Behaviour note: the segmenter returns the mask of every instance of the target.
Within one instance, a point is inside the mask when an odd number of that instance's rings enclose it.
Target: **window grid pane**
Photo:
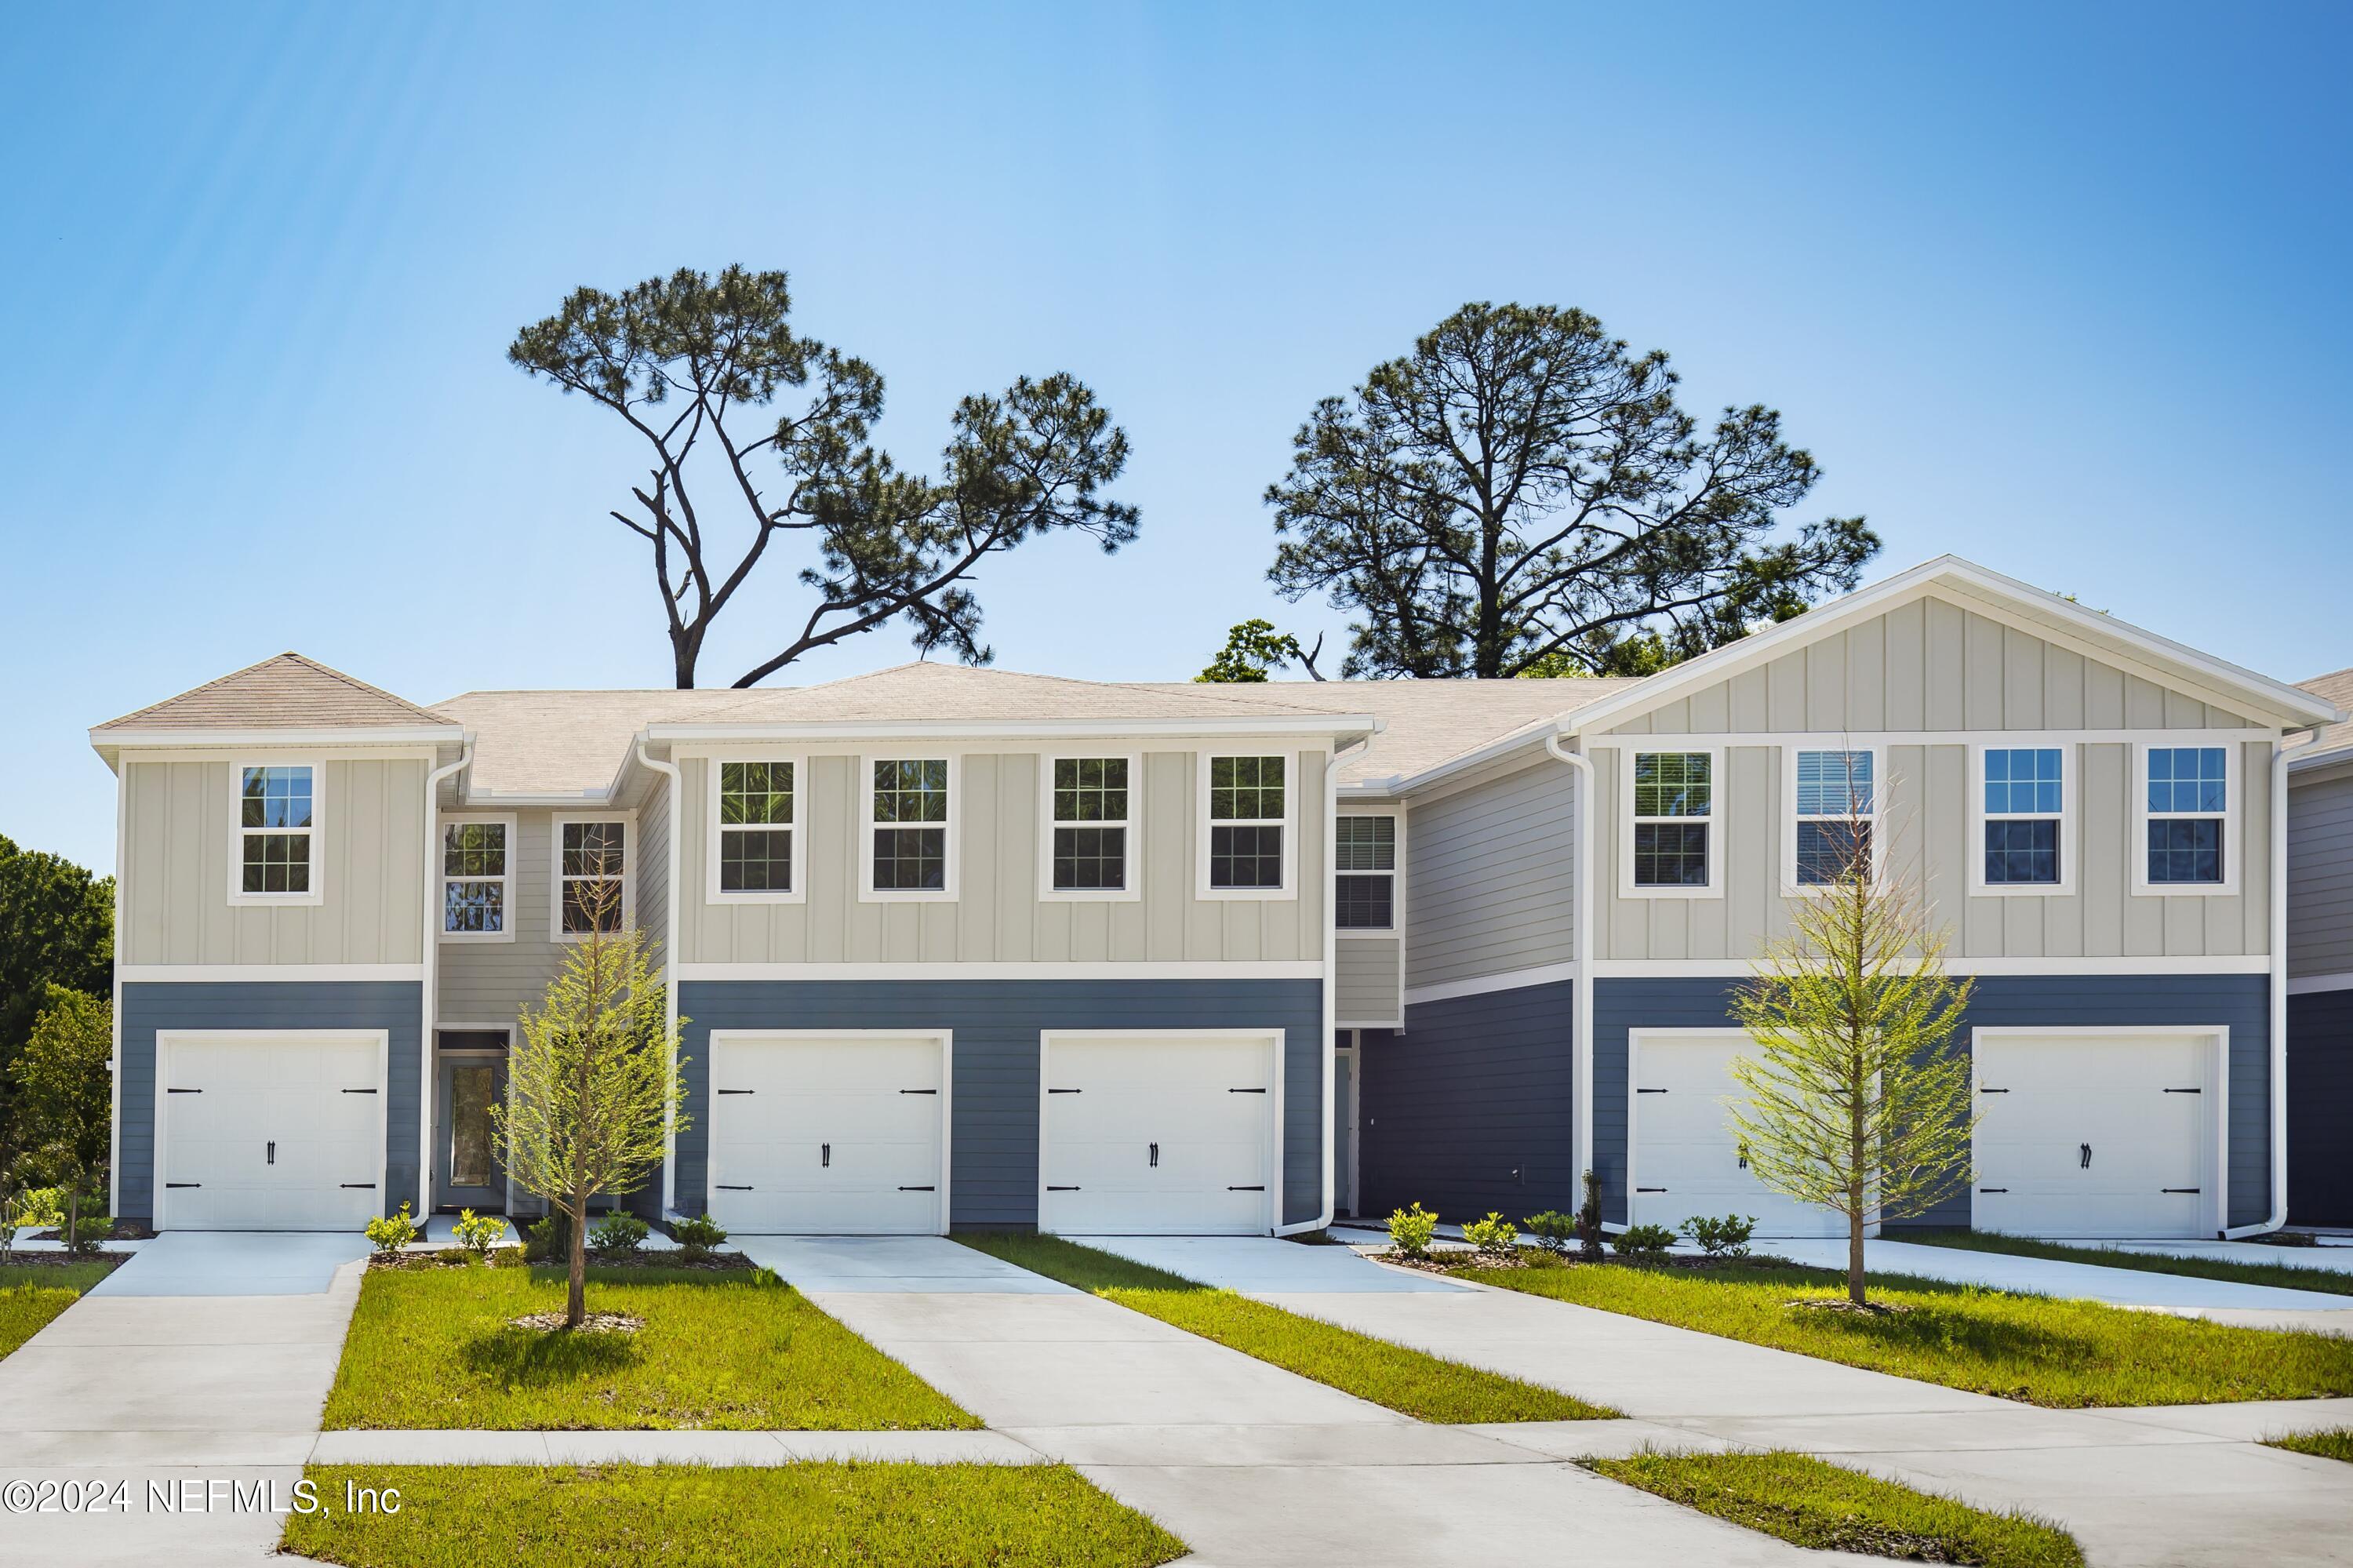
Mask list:
[[[2224,747],[2154,747],[2147,754],[2147,810],[2154,813],[2221,813],[2227,810],[2227,764]]]
[[[792,830],[788,829],[723,829],[721,834],[720,885],[723,892],[790,892]]]
[[[1707,817],[1712,811],[1712,757],[1706,753],[1636,753],[1634,782],[1634,811],[1637,819]]]
[[[2152,884],[2218,884],[2223,881],[2221,819],[2212,818],[2175,818],[2147,822],[2147,881]]]
[[[565,876],[619,876],[624,871],[624,824],[617,821],[578,821],[564,823],[562,833],[562,870]]]
[[[623,881],[626,856],[625,824],[615,820],[564,822],[560,829],[561,927],[565,935],[586,935],[593,929],[605,935],[622,929],[626,895]]]
[[[1210,815],[1213,821],[1280,821],[1284,815],[1284,757],[1213,757],[1210,763]]]
[[[306,767],[254,767],[241,770],[241,823],[245,828],[306,829],[312,825],[312,770]]]
[[[873,819],[878,823],[944,823],[947,819],[947,762],[944,759],[897,759],[874,763]]]
[[[444,874],[454,877],[499,878],[506,875],[506,842],[504,822],[455,822],[448,824],[445,833]]]
[[[445,883],[445,933],[455,934],[487,935],[503,931],[504,883],[497,881],[452,881]]]
[[[1854,822],[1840,820],[1800,821],[1797,825],[1797,881],[1803,885],[1829,885],[1841,883],[1857,873],[1869,877],[1873,826],[1868,821]]]
[[[1335,835],[1335,868],[1341,872],[1391,872],[1395,866],[1395,819],[1386,816],[1344,816],[1337,819]]]
[[[795,764],[788,761],[722,763],[720,816],[722,825],[790,824],[794,821]]]
[[[1393,876],[1388,874],[1341,874],[1336,878],[1335,895],[1336,923],[1339,928],[1386,929],[1393,926]]]
[[[282,894],[308,893],[310,883],[310,834],[306,833],[248,833],[244,836],[240,889],[247,893]]]
[[[1120,890],[1124,888],[1124,827],[1057,827],[1052,837],[1053,886],[1056,890]]]
[[[2063,754],[2060,748],[1995,748],[1984,753],[1984,812],[1989,816],[2017,815],[2059,816],[2063,810]]]
[[[1985,882],[1989,885],[2056,885],[2061,879],[2060,853],[2060,822],[2055,820],[2009,820],[1985,822]]]
[[[1797,759],[1796,812],[1801,817],[1845,817],[1851,814],[1868,816],[1873,812],[1874,785],[1872,753],[1865,751],[1799,751]]]
[[[1059,822],[1126,822],[1128,815],[1128,766],[1125,758],[1056,758],[1054,765],[1053,795],[1054,820]]]
[[[1634,882],[1639,886],[1704,886],[1708,880],[1708,825],[1704,823],[1683,824],[1638,824],[1634,831]]]
[[[1212,888],[1228,889],[1279,888],[1282,885],[1282,829],[1279,826],[1247,826],[1217,824],[1211,828],[1210,882]]]
[[[906,890],[940,891],[944,890],[945,832],[944,828],[877,828],[873,850],[873,887],[879,891]]]

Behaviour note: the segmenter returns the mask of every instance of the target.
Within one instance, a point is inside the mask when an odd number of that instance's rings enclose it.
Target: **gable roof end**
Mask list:
[[[389,730],[457,733],[459,727],[448,718],[290,651],[94,727],[90,734],[94,744],[126,744],[153,740],[156,736],[214,732],[224,735],[255,731]]]

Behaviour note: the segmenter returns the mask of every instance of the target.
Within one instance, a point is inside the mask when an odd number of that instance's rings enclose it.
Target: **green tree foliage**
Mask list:
[[[114,884],[111,877],[100,877],[60,856],[22,849],[0,836],[0,1076],[29,1038],[37,1017],[48,1005],[47,990],[53,985],[94,995],[112,995]]]
[[[1741,1093],[1729,1103],[1728,1117],[1755,1175],[1769,1189],[1840,1213],[1849,1222],[1848,1294],[1853,1305],[1865,1305],[1864,1236],[1869,1224],[1918,1215],[1968,1182],[1974,1128],[1969,1063],[1958,1042],[1973,984],[1946,973],[1946,938],[1927,916],[1924,895],[1909,877],[1873,873],[1866,801],[1857,798],[1841,830],[1848,853],[1834,884],[1791,899],[1790,935],[1767,943],[1752,980],[1735,994],[1733,1011],[1757,1049],[1731,1062]]]
[[[1674,402],[1676,377],[1662,352],[1636,355],[1581,310],[1470,303],[1440,323],[1406,356],[1377,366],[1350,397],[1325,397],[1296,433],[1291,473],[1266,492],[1282,541],[1270,577],[1290,599],[1318,592],[1358,615],[1342,675],[1511,676],[1537,668],[1635,673],[1662,652],[1678,660],[1742,635],[1751,622],[1792,615],[1826,593],[1850,589],[1880,543],[1861,518],[1829,518],[1782,533],[1782,515],[1806,497],[1820,475],[1812,457],[1783,440],[1779,415],[1760,405],[1727,409],[1707,431]]]
[[[1315,650],[1303,650],[1295,635],[1277,631],[1271,621],[1253,618],[1231,627],[1226,645],[1195,680],[1198,683],[1248,683],[1267,682],[1271,673],[1293,662],[1300,662],[1314,675]]]
[[[111,1148],[112,1026],[111,1002],[85,992],[51,986],[25,1047],[9,1069],[28,1163],[37,1163],[67,1194],[67,1242],[78,1245],[82,1201],[103,1191]]]
[[[519,1021],[521,1040],[510,1056],[508,1100],[491,1108],[497,1140],[508,1171],[519,1185],[555,1204],[566,1217],[569,1277],[565,1322],[575,1328],[584,1320],[588,1206],[595,1197],[636,1191],[663,1157],[666,1121],[684,1128],[676,1037],[666,1020],[665,989],[654,977],[650,938],[617,919],[615,883],[585,884],[589,934],[566,947],[564,964],[535,1007],[525,1007]]]
[[[733,683],[747,687],[811,651],[896,621],[910,627],[918,651],[946,648],[969,663],[988,662],[972,574],[984,559],[1049,534],[1082,533],[1111,553],[1136,536],[1138,510],[1101,495],[1126,464],[1129,442],[1087,387],[1067,374],[1019,378],[1001,395],[968,395],[955,407],[940,478],[902,471],[869,438],[884,408],[884,379],[871,365],[792,331],[786,273],[732,267],[714,277],[685,268],[615,293],[582,287],[554,315],[521,330],[507,352],[512,364],[607,408],[640,443],[649,465],[628,506],[609,514],[649,544],[680,688],[692,687],[709,629],[782,535],[797,536],[810,604],[800,626]]]

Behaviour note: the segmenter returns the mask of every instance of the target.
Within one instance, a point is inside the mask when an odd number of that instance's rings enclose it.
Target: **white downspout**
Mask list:
[[[2274,745],[2270,772],[2269,1034],[2271,1210],[2263,1223],[2224,1229],[2223,1239],[2234,1239],[2277,1230],[2286,1224],[2287,1204],[2286,1097],[2286,990],[2287,818],[2289,747],[2285,732]],[[2316,732],[2306,728],[2298,745],[2309,744]]]
[[[1321,1044],[1323,1128],[1321,1141],[1321,1210],[1316,1220],[1286,1225],[1280,1223],[1281,1202],[1277,1199],[1275,1236],[1322,1231],[1331,1225],[1335,1211],[1334,1152],[1336,1112],[1336,862],[1337,774],[1342,758],[1370,745],[1370,737],[1346,748],[1326,752],[1323,817],[1323,961]]]
[[[1596,791],[1595,773],[1589,758],[1566,748],[1557,731],[1546,737],[1546,749],[1554,758],[1570,766],[1578,774],[1574,818],[1575,887],[1572,934],[1573,980],[1572,1027],[1573,1161],[1578,1184],[1572,1195],[1582,1201],[1581,1176],[1594,1166],[1592,1043],[1593,994],[1592,927],[1594,923],[1593,812]]]
[[[457,761],[430,771],[425,788],[422,995],[419,1051],[419,1165],[417,1214],[420,1227],[432,1212],[431,1187],[433,1175],[431,1151],[434,1113],[435,1026],[438,1010],[438,954],[440,920],[439,877],[437,868],[440,841],[438,797],[439,785],[469,766],[475,747],[471,736],[467,736]]]
[[[653,758],[642,739],[637,744],[636,758],[643,766],[668,778],[670,812],[663,959],[665,999],[665,1032],[675,1065],[678,1018],[677,942],[680,919],[679,869],[681,855],[682,810],[682,771],[675,762]],[[666,1105],[661,1206],[665,1216],[675,1213],[676,1181],[676,1105]]]

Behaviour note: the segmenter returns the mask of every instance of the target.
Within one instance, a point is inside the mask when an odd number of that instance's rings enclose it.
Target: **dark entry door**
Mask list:
[[[444,1054],[439,1060],[437,1098],[436,1165],[436,1207],[447,1210],[467,1208],[503,1213],[507,1202],[506,1175],[498,1158],[491,1107],[504,1098],[507,1071],[502,1054]]]

